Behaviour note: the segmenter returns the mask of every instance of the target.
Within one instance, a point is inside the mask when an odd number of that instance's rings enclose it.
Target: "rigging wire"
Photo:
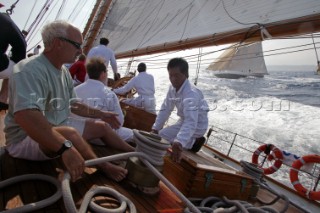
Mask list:
[[[26,29],[26,27],[28,23],[32,13],[33,10],[34,12],[34,9],[37,3],[37,1],[34,1],[33,8],[32,6],[31,12],[30,12],[28,17],[23,28],[24,29]]]
[[[48,10],[53,0],[47,0],[43,6],[35,19],[32,23],[27,31],[28,32],[28,36],[26,38],[27,41],[29,41],[29,37],[30,38],[32,34],[33,35],[35,28],[39,25],[37,24],[41,21],[45,14]]]
[[[203,48],[199,48],[198,61],[197,62],[196,75],[194,85],[197,85],[197,83],[199,75],[201,64],[202,49]]]
[[[75,4],[74,8],[68,17],[67,20],[72,21],[79,15],[82,13],[80,13],[81,9],[82,8],[83,8],[86,2],[86,0],[82,1],[78,1],[76,5]],[[72,20],[71,17],[75,14],[76,14]],[[80,4],[80,3],[82,3],[81,7]],[[77,12],[78,11],[80,12]]]
[[[320,65],[320,63],[318,55],[317,50],[314,39],[313,34],[311,34],[312,39],[313,43],[316,56],[318,68]]]
[[[66,4],[66,2],[67,1],[63,0],[60,6],[55,18],[53,19],[56,20],[60,17],[65,6]],[[51,10],[47,17],[43,20],[42,19],[38,21],[40,22],[37,23],[37,26],[39,26],[41,20],[43,24],[50,16],[53,11],[54,10]],[[43,41],[42,40],[41,38],[40,41],[39,41],[32,47],[27,50],[28,51],[32,50],[36,45]],[[58,0],[53,7],[54,9],[58,4]]]

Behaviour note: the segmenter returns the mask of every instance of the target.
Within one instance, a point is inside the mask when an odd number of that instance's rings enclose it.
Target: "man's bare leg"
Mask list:
[[[55,127],[56,130],[67,139],[71,141],[72,142],[74,146],[84,159],[87,160],[96,159],[97,157],[96,155],[89,144],[85,141],[83,137],[79,135],[79,134],[74,128],[65,126],[61,126],[63,127]],[[108,177],[116,181],[120,181],[125,178],[127,174],[127,170],[120,167],[114,165],[108,162],[96,166],[98,167],[97,168],[101,169]],[[46,150],[42,148],[43,151],[49,156],[53,154],[54,153],[50,153],[46,152]]]
[[[110,126],[106,124],[102,121],[91,119],[87,119],[84,131],[83,136],[86,140],[89,140],[97,138],[101,138],[104,143],[108,146],[121,151],[126,152],[133,152],[135,149],[126,142],[120,138]]]
[[[125,152],[133,152],[134,148],[124,141],[112,130],[110,126],[105,124],[105,122],[92,119],[88,119],[86,122],[83,134],[83,138],[86,140],[96,139],[97,138],[101,138],[102,140],[106,145],[118,150]],[[119,166],[117,166],[108,162],[103,164],[99,165],[99,168],[110,178],[116,181],[120,181],[125,178],[127,174],[127,170]]]

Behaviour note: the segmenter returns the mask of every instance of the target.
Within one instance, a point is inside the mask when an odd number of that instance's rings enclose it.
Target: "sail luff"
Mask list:
[[[188,39],[151,46],[139,49],[132,50],[124,52],[117,53],[116,56],[118,58],[124,58],[133,57],[150,54],[195,48],[218,45],[222,45],[239,42],[247,42],[262,41],[263,39],[261,36],[261,26],[255,26],[239,30],[236,30],[223,33],[199,37],[198,38]],[[266,24],[262,27],[267,30],[272,37],[273,38],[289,36],[296,36],[320,31],[320,14],[315,15],[307,16],[294,19],[282,21]]]
[[[99,9],[96,14],[92,24],[92,27],[87,35],[85,39],[83,50],[83,51],[86,55],[92,46],[93,44],[93,43],[97,36],[103,24],[111,5],[112,5],[113,0],[102,0],[99,5]]]
[[[86,37],[91,25],[92,25],[92,23],[97,11],[102,0],[96,0],[96,2],[93,8],[89,18],[83,31],[83,33],[82,34],[84,39]]]

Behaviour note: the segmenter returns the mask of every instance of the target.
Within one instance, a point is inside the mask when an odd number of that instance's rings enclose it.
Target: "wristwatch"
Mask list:
[[[64,143],[63,143],[61,148],[56,152],[57,156],[61,156],[66,150],[70,149],[73,145],[71,141],[67,140],[65,140]]]

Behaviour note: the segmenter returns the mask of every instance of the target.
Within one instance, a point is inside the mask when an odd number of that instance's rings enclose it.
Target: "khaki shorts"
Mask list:
[[[25,139],[18,143],[16,143],[10,144],[6,146],[6,149],[10,155],[11,156],[17,158],[29,160],[40,161],[53,159],[44,154],[40,148],[38,143],[28,136]],[[69,126],[74,128],[78,131],[80,135],[82,135],[84,130],[86,119],[70,118],[72,117],[68,118],[66,122],[61,125],[62,126]]]

